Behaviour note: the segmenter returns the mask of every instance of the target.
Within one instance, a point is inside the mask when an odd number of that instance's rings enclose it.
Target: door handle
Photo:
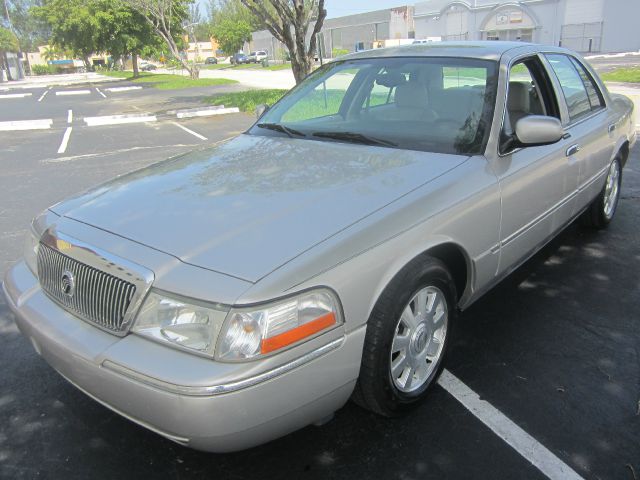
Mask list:
[[[608,133],[610,134],[615,131],[616,127],[616,125],[614,124],[610,124],[612,125],[609,125],[608,129]]]
[[[566,150],[566,156],[569,157],[570,157],[576,154],[580,151],[580,149],[579,145],[575,144],[576,145],[573,145]]]

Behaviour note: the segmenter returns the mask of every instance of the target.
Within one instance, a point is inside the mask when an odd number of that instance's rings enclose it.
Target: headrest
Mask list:
[[[513,111],[528,112],[530,105],[530,95],[529,90],[531,86],[526,83],[514,81],[509,82],[509,89],[507,107],[509,111]]]
[[[393,71],[378,75],[375,80],[376,84],[390,88],[396,87],[406,82],[405,76],[401,72],[393,72]]]
[[[407,108],[406,107],[423,109],[427,107],[428,103],[428,92],[425,85],[414,81],[405,83],[397,87],[395,94],[395,100],[396,106]]]

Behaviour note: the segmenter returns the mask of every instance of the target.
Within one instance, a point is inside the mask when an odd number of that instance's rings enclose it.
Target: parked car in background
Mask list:
[[[268,58],[268,55],[266,51],[254,51],[249,54],[248,59],[249,63],[259,63]]]
[[[619,200],[622,170],[636,139],[633,105],[627,98],[611,94],[583,58],[565,49],[520,43],[462,42],[380,49],[345,56],[313,72],[234,140],[142,169],[52,206],[33,221],[26,238],[24,259],[8,270],[2,286],[18,326],[38,353],[70,382],[117,413],[176,442],[197,449],[220,452],[249,448],[316,422],[324,422],[350,399],[378,414],[395,417],[423,401],[440,374],[458,313],[471,305],[577,218],[589,228],[603,229],[613,220]]]
[[[249,57],[243,53],[236,53],[230,57],[230,62],[233,64],[246,64],[250,63]]]
[[[205,60],[205,65],[214,65],[218,63],[218,61],[216,57],[207,57]]]
[[[148,71],[155,70],[157,69],[156,65],[153,64],[148,62],[141,62],[138,67],[140,71]]]

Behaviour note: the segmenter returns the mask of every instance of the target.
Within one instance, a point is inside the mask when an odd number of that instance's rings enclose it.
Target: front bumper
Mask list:
[[[67,380],[96,400],[129,419],[176,442],[201,450],[220,452],[240,450],[269,441],[324,418],[345,404],[352,392],[359,370],[364,327],[346,335],[341,331],[330,332],[270,360],[237,364],[222,363],[173,349],[133,335],[121,338],[102,331],[66,312],[44,294],[32,272],[21,261],[7,273],[3,286],[9,306],[16,316],[16,324],[41,356]]]

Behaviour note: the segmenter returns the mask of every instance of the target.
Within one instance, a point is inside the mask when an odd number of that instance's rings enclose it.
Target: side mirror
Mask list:
[[[266,104],[261,104],[257,105],[255,110],[256,118],[259,119],[270,109],[270,106]]]
[[[562,139],[565,133],[561,123],[557,118],[548,116],[529,115],[521,119],[516,123],[515,132],[519,145],[524,147],[529,146],[536,146],[547,145],[556,143]]]

